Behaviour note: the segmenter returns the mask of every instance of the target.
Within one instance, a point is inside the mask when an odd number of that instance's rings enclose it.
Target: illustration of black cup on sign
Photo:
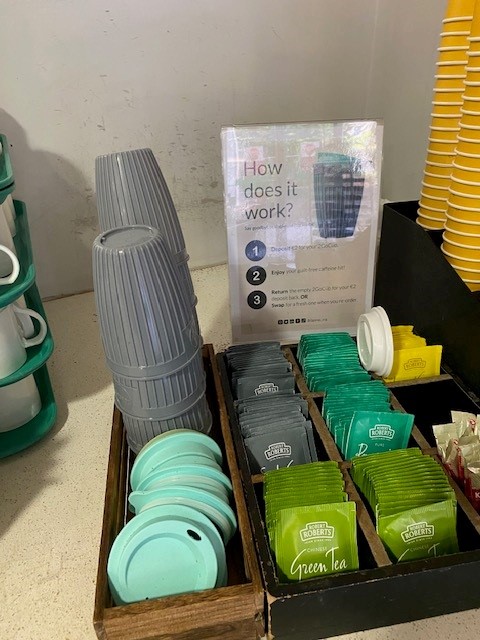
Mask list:
[[[317,163],[313,166],[315,202],[319,232],[321,238],[339,238],[350,237],[354,234],[364,188],[364,177],[361,172],[361,165],[358,158],[334,153],[322,152],[317,155]]]

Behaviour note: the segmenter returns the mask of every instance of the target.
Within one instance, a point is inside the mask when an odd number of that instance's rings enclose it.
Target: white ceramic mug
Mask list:
[[[29,338],[33,337],[35,333],[35,329],[32,320],[30,316],[25,314],[19,314],[17,318],[20,322],[22,326],[23,334],[25,338]],[[23,309],[27,309],[26,302],[24,296],[20,296],[15,302],[15,304]]]
[[[16,383],[2,387],[0,387],[0,432],[6,432],[17,428],[25,424],[34,418],[41,411],[41,399],[33,375],[31,375]]]
[[[19,262],[15,253],[5,245],[0,244],[0,285],[8,285],[14,283],[20,272],[20,267]]]
[[[16,371],[24,364],[27,359],[27,348],[41,344],[45,338],[47,333],[47,325],[43,317],[36,312],[30,309],[24,309],[14,304],[12,304],[0,310],[0,378],[6,377]],[[38,334],[31,338],[25,339],[20,316],[28,316],[37,320],[41,326]],[[2,410],[0,403],[0,416]]]

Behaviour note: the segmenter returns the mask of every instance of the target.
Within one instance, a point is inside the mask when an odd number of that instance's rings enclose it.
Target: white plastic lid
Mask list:
[[[385,311],[381,306],[377,306],[359,317],[357,325],[357,348],[360,360],[365,369],[382,377],[389,376],[393,365],[393,338],[389,319]]]

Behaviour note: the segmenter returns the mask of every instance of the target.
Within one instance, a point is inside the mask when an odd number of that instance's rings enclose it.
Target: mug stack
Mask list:
[[[417,220],[419,225],[428,230],[442,230],[445,223],[452,169],[462,113],[463,96],[469,45],[468,37],[470,33],[475,0],[449,0],[444,18],[438,54],[428,147]]]
[[[12,165],[8,153],[9,145],[5,136],[0,133],[0,458],[6,457],[24,449],[43,437],[53,426],[56,418],[56,408],[46,363],[53,351],[53,341],[35,281],[35,266],[33,262],[28,226],[26,205],[12,197],[15,187]]]
[[[174,206],[160,170],[150,149],[143,149],[103,156],[96,161],[97,200],[102,228],[112,225],[95,239],[93,251],[94,288],[106,361],[112,373],[115,392],[115,403],[122,413],[129,445],[135,454],[148,442],[160,433],[181,428],[194,429],[206,433],[210,431],[212,419],[206,397],[206,382],[201,351],[202,342],[195,310],[196,300],[187,263],[184,241]]]

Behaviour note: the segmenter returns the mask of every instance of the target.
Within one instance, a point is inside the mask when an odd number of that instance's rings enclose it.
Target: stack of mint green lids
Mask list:
[[[128,499],[130,508],[137,515],[128,522],[114,541],[109,556],[107,570],[111,593],[116,604],[123,604],[170,595],[226,586],[228,579],[225,547],[235,533],[237,526],[235,514],[230,504],[233,494],[231,481],[222,470],[223,456],[218,444],[209,436],[195,430],[179,429],[161,434],[146,444],[137,455],[130,474],[131,492]]]

